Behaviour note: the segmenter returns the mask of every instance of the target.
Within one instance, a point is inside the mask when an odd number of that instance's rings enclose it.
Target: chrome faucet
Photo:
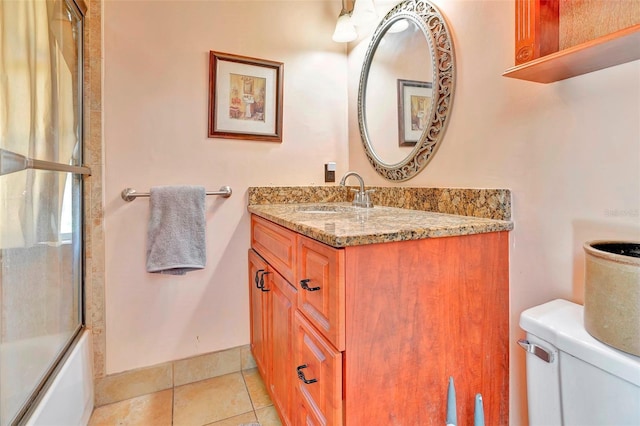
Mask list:
[[[360,207],[369,208],[373,207],[373,203],[370,198],[370,193],[375,191],[373,189],[365,190],[365,186],[364,181],[361,176],[357,173],[353,171],[348,171],[343,177],[340,182],[340,186],[345,186],[346,180],[349,176],[353,176],[357,178],[359,183],[360,190],[352,189],[350,190],[356,192],[353,202],[353,206]]]

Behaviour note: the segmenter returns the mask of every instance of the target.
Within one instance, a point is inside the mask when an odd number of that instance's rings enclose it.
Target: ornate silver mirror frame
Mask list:
[[[376,171],[385,178],[392,181],[404,181],[413,177],[423,169],[432,158],[442,140],[449,120],[449,116],[452,106],[455,81],[455,61],[452,38],[447,23],[438,9],[427,0],[405,0],[391,9],[379,24],[374,33],[365,55],[359,83],[358,102],[358,117],[360,132],[366,155]],[[368,77],[374,55],[383,37],[394,23],[404,18],[417,25],[427,39],[431,56],[433,83],[430,117],[428,124],[409,155],[397,164],[386,164],[375,151],[368,130],[366,118],[366,93]],[[388,83],[396,85],[396,81]],[[409,56],[406,61],[412,61]],[[398,141],[389,141],[390,144]]]

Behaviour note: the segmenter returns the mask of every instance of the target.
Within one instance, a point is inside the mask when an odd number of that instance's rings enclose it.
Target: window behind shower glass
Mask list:
[[[0,425],[10,424],[25,413],[54,374],[55,369],[81,328],[83,323],[82,312],[82,180],[79,174],[41,170],[25,170],[0,177]],[[83,63],[82,59],[83,31],[81,14],[73,0],[0,0],[0,74],[0,148],[34,159],[73,165],[82,165],[82,125]]]

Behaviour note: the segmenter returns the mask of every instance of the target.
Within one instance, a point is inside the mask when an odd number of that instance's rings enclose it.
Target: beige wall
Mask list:
[[[347,61],[345,46],[330,41],[339,1],[210,1],[104,2],[104,112],[106,268],[106,373],[112,373],[248,343],[248,299],[246,287],[246,251],[249,245],[249,225],[246,210],[246,187],[257,185],[305,185],[322,183],[322,164],[330,160],[338,161],[338,178],[348,169],[358,170],[370,185],[394,185],[375,175],[360,146],[355,103],[360,67],[366,44],[354,45]],[[548,85],[506,79],[500,74],[513,64],[514,3],[510,0],[436,0],[453,29],[457,61],[457,85],[452,117],[444,142],[427,169],[403,186],[484,187],[512,189],[515,229],[511,234],[511,424],[525,424],[524,357],[514,341],[523,335],[516,323],[523,309],[559,297],[581,302],[583,256],[581,246],[585,240],[608,237],[640,239],[640,90],[639,61]],[[207,51],[216,50],[285,62],[284,140],[282,144],[206,139],[207,79]],[[145,191],[152,185],[201,183],[211,189],[231,184],[235,195],[227,200],[208,198],[208,267],[181,278],[146,274],[144,270],[148,200],[124,203],[118,195],[125,186]]]
[[[524,334],[518,327],[519,314],[525,309],[558,297],[582,303],[584,255],[581,247],[584,241],[602,238],[640,239],[640,61],[619,66],[547,85],[509,79],[500,76],[502,72],[513,65],[514,2],[509,0],[435,0],[448,20],[453,30],[457,65],[457,84],[451,120],[443,143],[425,170],[403,186],[511,188],[513,195],[513,217],[515,228],[511,233],[510,285],[511,299],[511,425],[526,424],[526,404],[523,351],[514,342]],[[362,173],[368,185],[393,185],[376,175],[366,159],[359,140],[356,115],[349,117],[350,167]],[[353,46],[349,59],[350,111],[355,111],[358,73],[366,46],[366,42]]]
[[[106,274],[106,374],[113,373],[249,343],[247,252],[249,245],[249,221],[246,191],[248,186],[271,185],[306,185],[323,183],[323,163],[337,161],[339,175],[347,170],[346,45],[332,42],[331,35],[340,4],[335,1],[233,1],[104,1],[104,143],[106,167],[105,196]],[[284,140],[280,143],[207,138],[208,55],[211,50],[284,62]],[[149,211],[147,198],[125,204],[119,193],[128,186],[146,193],[152,185],[201,184],[211,191],[228,184],[235,191],[230,199],[207,197],[207,268],[181,277],[145,273],[146,229]]]

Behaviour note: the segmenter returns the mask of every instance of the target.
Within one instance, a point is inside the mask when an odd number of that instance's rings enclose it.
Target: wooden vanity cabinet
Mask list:
[[[342,377],[343,371],[342,354],[319,333],[301,313],[297,312],[295,316],[295,339],[294,361],[299,375],[296,384],[296,394],[298,398],[298,403],[301,408],[297,413],[296,425],[307,425],[311,424],[326,425],[342,425],[343,407]]]
[[[268,272],[268,265],[261,257],[256,254],[254,250],[249,250],[249,269],[250,285],[249,289],[250,299],[250,346],[258,369],[262,377],[266,380],[268,371],[270,371],[268,351],[268,332],[269,298],[267,292],[262,291],[261,287],[260,280],[264,278],[263,274]]]
[[[273,400],[291,401],[289,409],[277,406],[285,424],[302,425],[404,425],[444,424],[446,416],[446,396],[449,377],[454,376],[457,396],[457,413],[460,424],[472,424],[475,394],[482,393],[486,424],[508,425],[508,232],[499,232],[333,248],[253,215],[251,232],[265,235],[265,229],[296,238],[295,251],[289,254],[281,247],[279,253],[295,260],[293,270],[297,300],[283,310],[295,309],[289,343],[278,343],[282,346],[293,345],[292,359],[274,360],[287,355],[273,349],[265,351],[272,357],[261,362],[267,367],[265,383],[274,381],[274,364],[290,363],[294,376],[291,390],[268,386]],[[252,296],[252,327],[261,305]],[[253,340],[258,337],[252,328],[252,348],[256,357],[261,355]],[[284,242],[289,238],[279,235],[268,240]],[[277,305],[272,305],[271,317],[290,315],[273,312]],[[266,259],[270,257],[254,246],[257,252]]]
[[[474,398],[477,393],[483,394],[486,425],[508,425],[508,305],[508,232],[489,233],[358,246],[346,251],[346,346],[344,360],[345,415],[350,425],[373,424],[395,424],[410,425],[441,424],[445,422],[447,381],[450,376],[454,378],[457,397],[458,424],[473,424]]]
[[[290,421],[292,415],[291,410],[293,399],[293,390],[295,375],[292,366],[294,351],[292,336],[294,332],[294,317],[296,310],[296,289],[292,286],[279,274],[274,274],[271,304],[271,357],[271,378],[269,384],[269,389],[275,406],[283,418],[283,424],[295,424]]]
[[[290,421],[294,389],[294,370],[292,366],[294,350],[292,336],[294,332],[294,316],[296,308],[296,289],[292,286],[273,268],[252,249],[249,253],[250,295],[251,304],[250,317],[251,348],[258,368],[274,404],[280,414],[283,424],[288,425],[296,424]]]
[[[251,231],[251,247],[265,259],[276,270],[290,283],[294,282],[296,267],[296,246],[297,240],[296,233],[271,222],[256,216],[252,214]]]
[[[337,249],[303,236],[298,236],[297,251],[298,267],[297,272],[298,290],[298,308],[313,326],[320,330],[326,339],[339,351],[344,351],[345,347],[344,325],[345,308],[344,310],[345,289],[344,258],[345,250]]]

